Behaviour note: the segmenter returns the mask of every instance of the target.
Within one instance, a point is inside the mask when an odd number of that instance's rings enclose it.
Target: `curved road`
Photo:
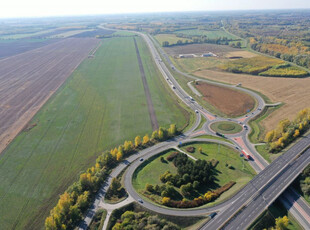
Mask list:
[[[195,123],[190,129],[180,136],[175,138],[155,145],[127,158],[113,170],[105,184],[101,188],[92,207],[89,211],[84,221],[80,226],[80,229],[85,229],[99,206],[104,206],[102,200],[111,182],[112,178],[118,176],[128,165],[128,168],[125,173],[125,187],[130,197],[135,200],[142,199],[133,188],[132,183],[132,177],[134,172],[138,165],[142,163],[139,159],[143,158],[147,159],[163,151],[177,146],[181,142],[183,143],[197,141],[210,141],[226,145],[243,150],[250,154],[253,160],[249,162],[252,166],[259,174],[249,183],[234,196],[218,205],[211,207],[192,209],[183,209],[185,210],[167,208],[158,206],[145,200],[140,204],[145,207],[159,213],[170,215],[185,216],[193,216],[202,215],[216,211],[221,211],[221,214],[228,210],[236,208],[244,203],[250,194],[256,194],[260,191],[259,188],[263,188],[270,179],[270,174],[273,178],[279,176],[285,166],[293,161],[291,157],[288,160],[287,154],[280,157],[269,165],[265,160],[255,149],[248,139],[248,135],[251,131],[248,122],[260,113],[266,105],[263,99],[257,94],[247,89],[238,87],[238,89],[249,94],[255,98],[257,102],[256,108],[252,111],[244,116],[232,119],[222,118],[215,115],[209,112],[192,99],[190,95],[179,85],[163,61],[154,45],[155,41],[147,35],[137,32],[136,33],[142,37],[148,45],[155,62],[162,75],[175,93],[183,102],[196,112],[196,119]],[[227,139],[233,142],[233,144],[212,139],[191,139],[191,137],[207,134],[215,135],[215,132],[209,129],[209,125],[213,122],[218,121],[227,121],[227,120],[248,126],[248,130],[243,129],[240,133],[231,135],[226,135]],[[159,51],[169,64],[172,70],[192,79],[198,79],[189,75],[184,73],[175,68],[168,57],[158,45]],[[202,129],[195,131],[200,123],[201,119],[202,114],[207,120]],[[237,87],[220,83],[199,79],[199,80],[226,87],[233,88]],[[304,142],[298,146],[302,149],[309,146],[309,142]]]

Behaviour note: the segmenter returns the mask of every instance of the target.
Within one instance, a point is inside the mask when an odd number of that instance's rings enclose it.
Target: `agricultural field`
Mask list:
[[[18,40],[0,40],[0,59],[4,58],[18,54],[28,51],[45,46],[46,45],[53,43],[60,40],[54,39],[20,39]]]
[[[94,164],[96,157],[102,152],[120,144],[125,140],[131,140],[137,135],[150,134],[152,130],[142,83],[133,37],[124,38],[110,38],[102,40],[102,44],[96,52],[93,58],[86,59],[33,118],[25,130],[19,134],[0,157],[0,173],[1,177],[0,194],[0,221],[3,229],[42,229],[46,217],[58,198],[83,170]],[[166,127],[171,123],[175,123],[181,128],[187,121],[187,112],[182,109],[172,96],[172,92],[166,92],[163,83],[147,49],[146,45],[141,38],[136,38],[140,54],[143,58],[143,65],[154,107],[159,124]],[[67,47],[72,49],[72,45]]]
[[[190,39],[181,38],[177,37],[175,34],[159,34],[154,36],[155,38],[159,43],[161,46],[165,41],[169,42],[169,45],[177,44],[177,41],[180,40],[183,42],[190,41],[192,40]]]
[[[83,29],[79,30],[72,30],[66,31],[62,33],[59,33],[49,36],[49,38],[64,38],[71,37],[77,35],[81,33],[90,32],[94,30],[91,29]]]
[[[211,70],[204,70],[193,73],[200,77],[223,82],[235,85],[235,84],[242,83],[242,86],[259,92],[267,96],[271,101],[276,102],[281,102],[285,104],[272,113],[267,117],[259,123],[264,127],[265,132],[275,128],[279,121],[285,119],[285,118],[292,119],[296,116],[296,111],[300,111],[309,105],[310,97],[310,78],[279,78],[265,77],[242,74],[237,74],[222,72]]]
[[[231,34],[226,32],[223,30],[212,30],[212,31],[196,29],[191,29],[193,30],[179,30],[174,32],[174,34],[182,34],[190,36],[206,36],[211,39],[216,39],[222,37],[226,37],[229,39],[235,40],[239,39],[239,38]]]
[[[5,40],[18,39],[31,38],[29,37],[45,36],[47,34],[51,33],[55,31],[55,29],[50,29],[46,30],[41,30],[37,32],[27,33],[21,33],[6,35],[2,35],[0,36],[0,40]]]
[[[42,47],[38,49],[5,59],[0,61],[0,92],[1,96],[0,105],[0,153],[8,144],[22,129],[39,109],[67,78],[81,61],[87,56],[91,49],[95,47],[98,41],[94,39],[69,39]]]
[[[233,90],[226,87],[222,87],[215,85],[199,81],[194,85],[203,96],[202,99],[208,103],[216,112],[222,115],[230,117],[237,117],[247,113],[248,111],[252,110],[255,106],[255,100],[249,95],[245,93],[241,92],[237,90]]]

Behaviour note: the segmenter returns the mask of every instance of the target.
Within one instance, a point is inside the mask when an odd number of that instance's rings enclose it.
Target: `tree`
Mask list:
[[[176,130],[176,125],[175,124],[171,124],[168,130],[169,137],[170,135],[171,137],[175,135],[176,135],[177,129]]]
[[[150,140],[148,134],[146,134],[143,138],[142,144],[145,145],[147,145],[148,144]]]
[[[111,183],[111,187],[110,188],[113,193],[117,192],[122,187],[120,182],[117,178],[113,178]]]
[[[294,136],[294,138],[298,137],[300,134],[300,133],[299,129],[296,129],[293,136]]]
[[[272,142],[274,139],[275,135],[275,131],[273,130],[272,130],[268,132],[265,137],[265,141],[268,143]]]
[[[198,153],[202,153],[203,152],[202,147],[199,147],[198,151],[200,152]]]
[[[133,147],[133,145],[131,141],[125,141],[124,144],[124,151],[127,153],[131,151],[132,151]]]
[[[158,131],[156,130],[154,131],[153,132],[151,138],[151,139],[156,140],[158,139]]]
[[[288,220],[287,216],[283,216],[285,217],[280,218],[282,217],[276,218],[276,229],[283,230],[289,229],[288,228],[289,222],[289,218]]]
[[[140,146],[141,142],[141,137],[140,136],[136,136],[135,141],[135,145],[136,147]]]
[[[164,133],[162,129],[160,128],[158,131],[158,138],[159,140],[163,140],[164,138]]]
[[[116,158],[117,161],[121,161],[123,157],[123,153],[119,151],[118,152]]]
[[[146,184],[146,188],[145,186],[146,191],[151,192],[151,193],[154,192],[154,188],[153,185],[149,184]]]
[[[170,198],[168,197],[163,197],[162,200],[162,204],[166,205],[170,203]]]

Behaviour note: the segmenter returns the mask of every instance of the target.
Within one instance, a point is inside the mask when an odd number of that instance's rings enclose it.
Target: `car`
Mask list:
[[[169,80],[168,76],[166,79],[167,80]]]
[[[236,149],[239,150],[239,147],[235,146]]]
[[[197,110],[195,110],[195,113],[199,113],[199,111]]]
[[[231,119],[229,118],[226,120],[231,121]]]
[[[143,203],[143,200],[142,199],[138,199],[138,202]]]
[[[173,84],[172,89],[176,89],[176,88]]]
[[[243,123],[239,121],[238,123],[241,124]]]
[[[144,159],[142,158],[140,158],[141,163]]]
[[[261,108],[258,108],[259,111],[261,111]]]
[[[210,213],[209,215],[211,219],[215,217],[217,214],[216,212],[212,212],[214,213]]]

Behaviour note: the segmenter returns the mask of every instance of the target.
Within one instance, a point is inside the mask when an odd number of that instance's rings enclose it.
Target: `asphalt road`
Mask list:
[[[258,209],[255,205],[262,202],[260,200],[265,198],[259,194],[263,192],[268,192],[275,186],[281,187],[272,196],[275,200],[289,184],[282,181],[282,174],[288,171],[292,173],[295,178],[303,166],[299,166],[301,157],[296,159],[296,156],[310,144],[308,136],[300,141],[285,153],[269,165],[255,150],[246,137],[251,130],[243,130],[240,134],[228,135],[228,139],[235,143],[233,145],[223,142],[219,143],[247,150],[253,159],[250,163],[256,171],[260,173],[240,191],[228,200],[218,205],[209,208],[187,209],[183,210],[157,206],[145,200],[141,205],[156,212],[169,215],[186,216],[192,216],[201,215],[215,211],[220,212],[214,219],[205,225],[202,229],[218,229],[238,211],[238,215],[226,226],[236,226],[233,221],[245,212],[254,212],[251,208],[247,209],[247,207],[239,211],[246,204],[250,207],[255,206],[255,214],[261,212],[264,205],[261,205]],[[83,224],[81,224],[81,229],[86,229],[93,215],[110,184],[113,177],[116,177],[124,168],[128,167],[125,173],[125,187],[130,196],[135,200],[142,199],[132,187],[132,177],[135,170],[139,165],[149,158],[163,151],[178,145],[181,140],[182,143],[194,141],[190,139],[201,120],[201,115],[207,118],[207,122],[203,127],[203,132],[210,134],[214,134],[214,132],[208,128],[211,123],[217,121],[228,120],[228,119],[218,117],[210,113],[202,107],[185,92],[172,75],[161,58],[149,36],[141,33],[137,33],[147,42],[155,62],[160,71],[167,82],[178,97],[193,110],[197,111],[195,124],[186,132],[181,136],[169,141],[163,142],[142,151],[128,158],[113,170],[108,181],[104,184],[99,193]],[[245,91],[253,96],[257,101],[257,106],[254,111],[242,117],[229,120],[247,125],[248,121],[259,114],[265,105],[263,99],[255,93],[246,89],[238,88],[240,90]],[[292,206],[294,196],[284,194],[288,204],[296,209],[297,219],[303,217],[303,212],[307,212],[309,207],[302,199],[298,199],[299,205]],[[178,71],[172,64],[166,55],[162,50],[162,55],[167,57],[168,62],[174,71]],[[206,139],[193,139],[196,141],[206,141]],[[227,84],[215,83],[226,87]],[[219,142],[213,139],[212,142]],[[141,157],[145,160],[140,161]],[[305,160],[302,164],[306,164]],[[189,75],[188,77],[194,78]],[[181,72],[179,73],[187,75]]]

